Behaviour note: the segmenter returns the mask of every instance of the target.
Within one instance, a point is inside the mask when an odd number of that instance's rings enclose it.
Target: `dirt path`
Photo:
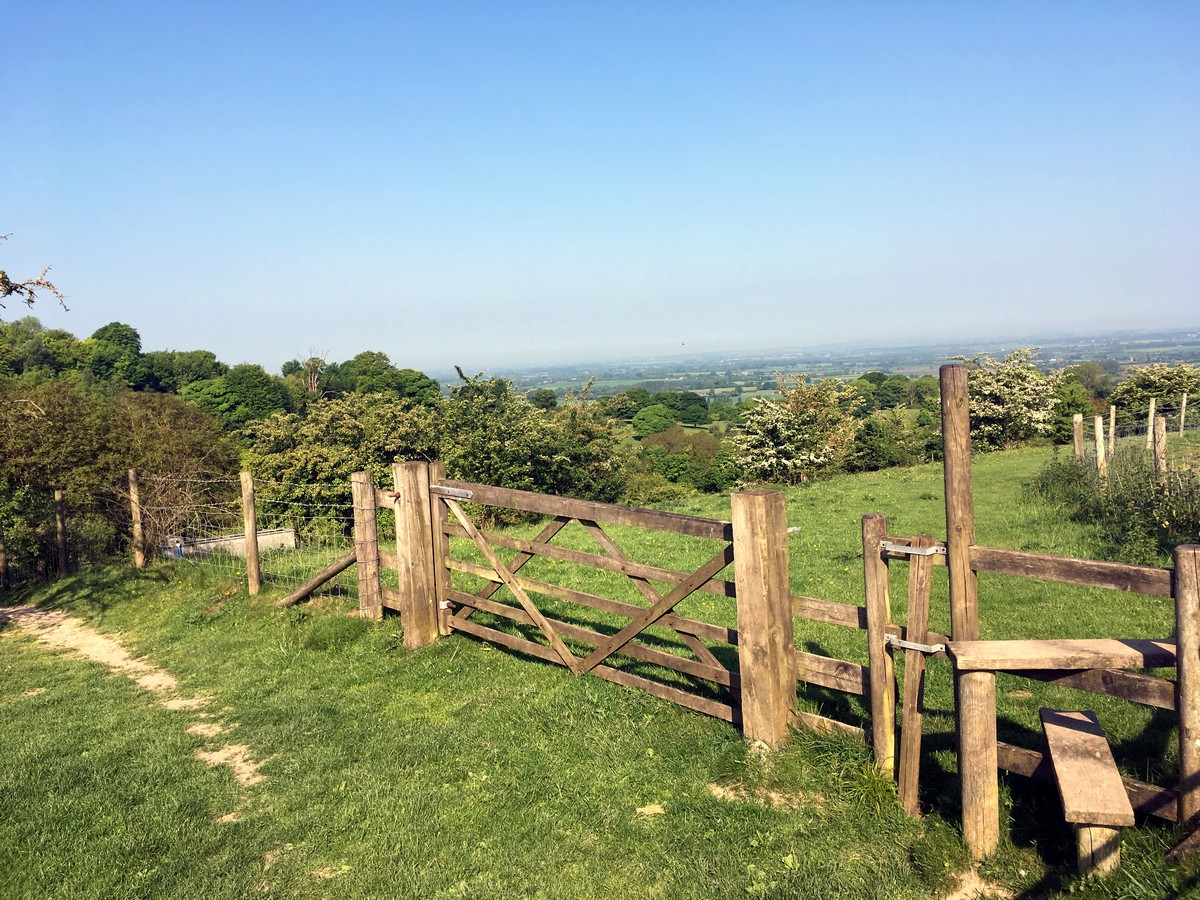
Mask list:
[[[197,720],[188,724],[187,733],[213,740],[236,726],[203,721],[212,715],[202,710],[211,699],[204,696],[190,697],[179,693],[177,679],[165,670],[132,656],[119,641],[60,611],[39,609],[33,606],[0,608],[0,620],[5,620],[50,648],[73,652],[106,666],[115,673],[125,675],[154,696],[159,705],[171,710],[196,710]],[[248,746],[241,744],[226,744],[213,749],[197,748],[195,757],[210,766],[227,765],[240,785],[250,786],[264,780]]]

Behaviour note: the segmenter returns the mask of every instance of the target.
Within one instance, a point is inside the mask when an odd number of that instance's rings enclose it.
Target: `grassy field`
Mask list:
[[[930,661],[921,820],[903,815],[890,785],[874,773],[869,751],[852,741],[796,732],[788,748],[763,760],[727,725],[626,689],[454,636],[415,653],[402,649],[397,619],[374,625],[344,615],[353,601],[335,593],[293,610],[275,610],[272,591],[251,599],[229,577],[197,567],[162,564],[137,575],[121,569],[93,570],[9,599],[72,613],[178,678],[178,695],[203,700],[178,709],[97,663],[50,651],[9,624],[0,640],[0,759],[0,896],[7,897],[875,897],[944,897],[969,865],[958,832],[949,666]],[[788,492],[794,592],[861,603],[860,517],[884,512],[892,534],[943,533],[941,469],[933,466],[844,477]],[[1071,840],[1052,791],[1017,778],[1003,781],[1003,845],[980,873],[999,888],[1034,896],[1171,897],[1200,893],[1193,871],[1165,868],[1161,858],[1181,834],[1159,822],[1126,831],[1123,868],[1103,883],[1074,877]],[[1167,636],[1173,624],[1170,600],[981,576],[981,620],[985,637]],[[977,539],[987,545],[1072,555],[1095,556],[1095,536],[1022,488],[1050,456],[1047,450],[1023,450],[975,459]],[[999,680],[1001,737],[1037,747],[1040,705],[1097,709],[1122,767],[1138,777],[1170,785],[1175,748],[1171,722],[1138,707],[1012,678]],[[702,541],[612,529],[615,541],[635,559],[695,566],[714,548]],[[862,633],[797,622],[799,646],[865,662]],[[632,588],[601,573],[561,570],[564,564],[537,559],[524,572],[621,597]],[[262,780],[248,785],[196,756],[236,744],[258,763]],[[804,691],[802,705],[863,725],[862,704],[825,691]],[[709,621],[732,624],[732,601],[699,595],[681,611]],[[949,628],[944,569],[935,571],[932,628]],[[728,518],[728,498],[695,497],[677,511]],[[893,564],[893,597],[905,597],[906,566]],[[586,547],[581,528],[562,539]]]

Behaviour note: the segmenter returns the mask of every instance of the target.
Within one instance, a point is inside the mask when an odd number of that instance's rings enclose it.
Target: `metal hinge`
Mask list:
[[[439,485],[434,485],[430,487],[430,492],[444,496],[460,499],[471,500],[474,496],[472,491],[464,489],[452,488]]]
[[[888,541],[881,541],[881,548],[884,552],[895,553],[903,555],[922,556],[946,555],[946,549],[945,545],[922,548],[909,546]]]
[[[904,640],[894,635],[888,634],[886,637],[887,644],[895,649],[912,650],[928,654],[934,654],[946,651],[946,644],[923,644],[911,641]]]

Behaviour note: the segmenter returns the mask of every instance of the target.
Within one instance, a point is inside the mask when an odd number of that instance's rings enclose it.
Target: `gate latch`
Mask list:
[[[924,548],[915,547],[888,541],[881,541],[880,547],[884,552],[900,554],[900,555],[923,556],[946,555],[946,548],[944,545],[940,546],[932,546]]]
[[[904,640],[894,635],[888,634],[886,638],[887,643],[892,647],[897,649],[912,650],[928,654],[934,654],[946,651],[946,644],[924,644],[916,642]]]

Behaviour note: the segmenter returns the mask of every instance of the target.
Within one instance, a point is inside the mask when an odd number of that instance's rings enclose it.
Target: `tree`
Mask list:
[[[807,384],[807,376],[800,375],[790,388],[784,376],[780,376],[776,387],[783,398],[779,400],[756,400],[745,414],[743,429],[737,441],[738,453],[737,460],[748,478],[762,482],[801,483],[814,476],[839,469],[846,459],[859,426],[854,414],[863,401],[859,393],[835,379],[823,379],[813,384]]]
[[[528,396],[529,402],[536,407],[546,410],[551,410],[557,407],[558,403],[556,392],[552,389],[546,388],[542,388],[531,392]]]
[[[1150,398],[1155,398],[1158,410],[1177,409],[1182,405],[1182,394],[1189,393],[1194,399],[1200,389],[1200,368],[1185,364],[1175,365],[1153,364],[1146,366],[1133,368],[1128,375],[1115,386],[1109,398],[1110,402],[1117,407],[1119,420],[1128,423],[1143,422],[1148,414]]]
[[[6,308],[6,302],[12,298],[29,306],[34,306],[38,291],[48,291],[56,298],[61,306],[66,309],[65,299],[59,290],[47,277],[50,267],[45,267],[38,277],[13,282],[5,270],[0,269],[0,309]],[[0,240],[6,240],[10,235],[0,235]]]
[[[193,382],[180,391],[181,397],[205,410],[222,422],[227,429],[234,430],[243,427],[253,420],[263,419],[275,412],[290,412],[293,408],[292,399],[281,379],[271,376],[260,366],[252,364],[241,364],[231,368],[223,375],[215,379]]]
[[[972,444],[980,451],[1003,449],[1052,433],[1055,425],[1055,411],[1059,402],[1056,390],[1062,374],[1044,375],[1031,362],[1037,348],[1021,348],[1007,355],[1002,362],[983,354],[971,358],[955,357],[967,364]]]
[[[679,421],[675,412],[662,404],[652,404],[641,409],[633,416],[632,421],[635,433],[640,437],[664,431]]]

